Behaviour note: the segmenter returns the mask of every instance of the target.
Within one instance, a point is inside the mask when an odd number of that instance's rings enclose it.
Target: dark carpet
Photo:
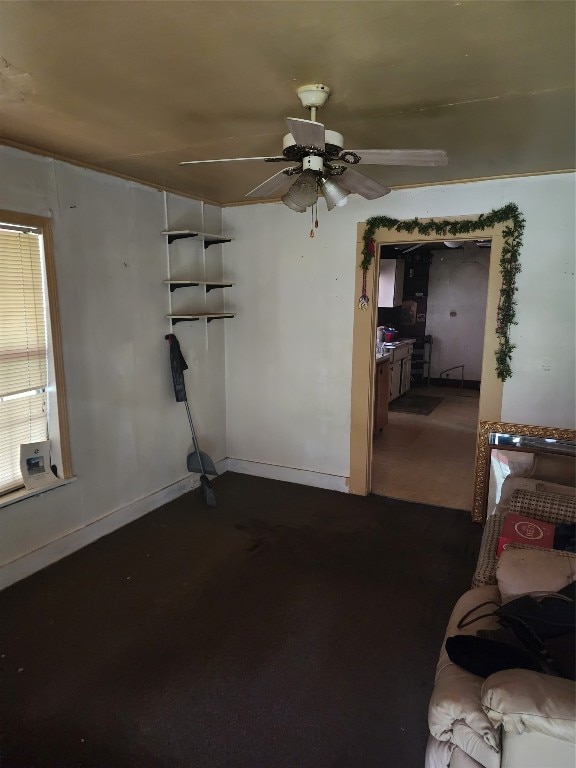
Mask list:
[[[418,415],[429,415],[444,399],[443,397],[409,394],[404,394],[389,403],[389,410],[396,412],[413,414]]]
[[[438,652],[450,611],[457,597],[470,586],[481,530],[470,521],[469,513],[370,496],[366,498],[229,473],[216,480],[219,508],[204,508],[199,490],[174,501],[1,593],[2,660],[0,765],[4,768],[339,768],[420,768],[423,764],[427,732],[427,709]]]

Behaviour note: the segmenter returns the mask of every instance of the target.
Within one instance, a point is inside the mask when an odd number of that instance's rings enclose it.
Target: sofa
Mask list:
[[[576,689],[573,680],[524,669],[506,669],[482,678],[456,665],[449,658],[443,642],[437,667],[434,687],[429,706],[428,721],[430,735],[426,755],[426,768],[574,768],[576,764]],[[484,530],[478,562],[471,589],[460,598],[451,615],[444,639],[462,634],[475,634],[480,630],[496,630],[500,626],[495,618],[489,615],[463,628],[457,627],[463,616],[486,601],[500,605],[522,595],[557,591],[576,580],[576,554],[512,544],[497,560],[496,545],[506,512],[514,511],[535,519],[556,523],[576,521],[576,499],[574,485],[554,482],[562,477],[552,476],[552,481],[541,468],[539,476],[506,478],[499,502],[488,517]],[[478,615],[491,612],[483,608]]]

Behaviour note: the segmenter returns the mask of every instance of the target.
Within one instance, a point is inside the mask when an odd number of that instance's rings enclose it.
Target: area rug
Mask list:
[[[389,411],[402,413],[406,413],[418,415],[429,415],[445,399],[442,397],[430,396],[411,394],[404,394],[389,404]]]

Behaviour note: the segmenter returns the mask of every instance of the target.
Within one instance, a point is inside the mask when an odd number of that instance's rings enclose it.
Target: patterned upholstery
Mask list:
[[[576,498],[546,492],[517,489],[510,496],[509,511],[546,522],[556,524],[568,522],[576,522]],[[496,555],[498,541],[504,522],[506,513],[496,512],[487,518],[483,534],[477,566],[472,582],[473,587],[497,584],[496,575],[497,560]],[[557,551],[559,555],[574,557],[574,553]],[[511,544],[516,548],[530,548],[529,545],[517,544]]]
[[[509,507],[509,511],[555,524],[576,521],[576,498],[568,496],[546,492],[517,489],[512,494]]]

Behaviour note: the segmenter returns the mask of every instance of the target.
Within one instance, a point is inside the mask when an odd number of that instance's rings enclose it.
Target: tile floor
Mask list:
[[[472,508],[479,392],[472,390],[460,390],[444,387],[420,387],[411,391],[415,394],[441,396],[446,399],[428,416],[390,412],[388,424],[374,440],[373,451],[372,493],[394,498],[459,509],[468,510]]]

